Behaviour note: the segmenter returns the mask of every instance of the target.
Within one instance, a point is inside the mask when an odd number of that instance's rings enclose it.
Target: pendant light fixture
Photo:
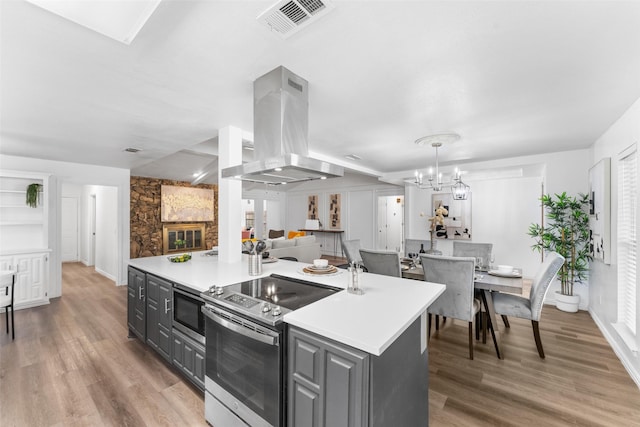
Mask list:
[[[426,136],[415,141],[416,144],[422,146],[428,144],[435,148],[436,152],[435,175],[431,167],[426,178],[416,170],[415,173],[415,185],[422,189],[430,189],[436,192],[440,192],[445,188],[449,188],[452,194],[454,200],[466,200],[470,191],[470,187],[461,180],[461,173],[456,167],[452,180],[447,182],[443,182],[443,176],[439,169],[438,149],[443,145],[455,142],[459,140],[460,136],[454,133],[445,133]]]

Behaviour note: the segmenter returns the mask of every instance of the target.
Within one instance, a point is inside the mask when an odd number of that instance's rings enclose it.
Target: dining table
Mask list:
[[[496,270],[476,270],[474,281],[474,288],[479,291],[482,299],[482,303],[485,309],[489,321],[493,327],[490,328],[497,356],[499,359],[503,359],[503,354],[500,347],[500,334],[498,326],[497,317],[491,295],[492,292],[506,292],[521,295],[523,287],[522,269],[518,268],[514,268],[512,272],[507,274],[500,273]],[[413,265],[409,266],[403,265],[402,272],[402,277],[410,279],[420,280],[424,280],[424,272],[421,265]]]

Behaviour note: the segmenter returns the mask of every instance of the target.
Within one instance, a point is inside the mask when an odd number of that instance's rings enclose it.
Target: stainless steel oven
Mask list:
[[[284,418],[285,389],[283,364],[285,360],[283,325],[270,328],[206,303],[204,308],[207,335],[206,346],[206,368],[205,389],[225,407],[230,408],[243,420],[252,426],[282,426]],[[223,408],[217,411],[215,406],[208,405],[204,409],[214,413],[204,414],[208,420],[216,420],[216,425],[227,425],[227,423],[220,424],[220,417],[226,415],[217,413],[227,411]]]
[[[202,310],[206,317],[205,419],[211,424],[218,426],[286,426],[286,371],[287,343],[286,330],[282,317],[287,313],[330,295],[340,289],[325,286],[281,276],[273,275],[220,288],[216,287],[200,295],[207,301]]]
[[[205,324],[204,315],[202,311],[204,304],[204,300],[198,293],[194,293],[194,291],[176,284],[173,290],[173,327],[204,345],[205,343]]]

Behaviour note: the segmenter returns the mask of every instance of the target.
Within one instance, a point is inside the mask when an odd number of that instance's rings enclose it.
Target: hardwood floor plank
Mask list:
[[[205,426],[203,394],[185,380],[155,352],[137,339],[128,338],[126,319],[127,291],[81,263],[63,264],[63,297],[52,300],[50,305],[16,311],[16,340],[11,340],[10,335],[0,334],[0,426]],[[529,321],[510,318],[511,328],[507,329],[500,323],[504,360],[497,359],[491,342],[474,341],[474,360],[468,360],[467,323],[450,320],[429,340],[430,426],[640,426],[640,392],[587,312],[567,314],[545,305],[540,327],[546,359],[539,359]],[[340,263],[341,259],[332,259],[332,264]]]

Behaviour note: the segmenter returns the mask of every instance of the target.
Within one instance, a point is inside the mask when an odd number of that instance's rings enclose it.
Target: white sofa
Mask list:
[[[266,239],[267,248],[264,250],[269,252],[269,256],[274,258],[291,257],[296,258],[299,262],[312,263],[314,259],[317,259],[321,257],[321,250],[320,243],[316,242],[316,236],[312,235],[306,236],[296,237],[292,239],[286,239],[282,238],[274,239]]]

